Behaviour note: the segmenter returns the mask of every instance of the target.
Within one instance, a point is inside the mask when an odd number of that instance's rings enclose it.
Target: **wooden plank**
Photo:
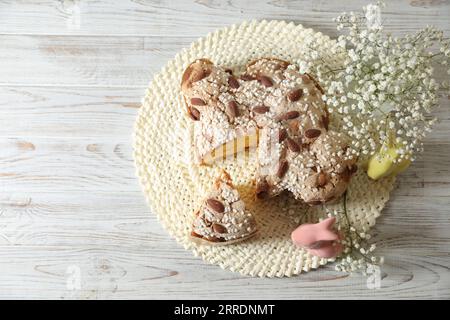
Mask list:
[[[183,48],[190,47],[190,39],[175,37],[127,37],[46,36],[10,35],[0,35],[0,58],[0,86],[18,86],[22,87],[35,86],[57,86],[94,87],[131,87],[142,88],[147,87],[153,76]],[[442,95],[442,103],[448,108],[450,101],[448,95]],[[449,77],[444,73],[438,73],[436,76],[438,80],[443,80]]]
[[[131,141],[124,141],[122,137],[116,142],[113,138],[109,142],[94,140],[81,142],[74,140],[54,139],[50,140],[44,139],[23,140],[15,139],[2,139],[0,143],[5,150],[2,154],[2,167],[0,177],[3,191],[23,191],[24,189],[51,190],[58,192],[91,191],[106,191],[115,190],[123,192],[137,191],[138,184],[133,166]]]
[[[336,32],[332,19],[342,11],[358,10],[369,2],[362,0],[349,0],[344,2],[296,0],[257,1],[246,0],[218,1],[208,0],[172,1],[168,0],[156,1],[134,1],[130,0],[100,1],[51,1],[41,0],[13,2],[0,1],[0,34],[45,34],[68,35],[140,35],[166,37],[168,36],[197,37],[203,36],[212,30],[251,19],[269,19],[294,21],[330,34]],[[449,1],[413,0],[390,1],[384,17],[386,26],[394,32],[413,30],[432,23],[449,32],[448,16],[450,12]]]
[[[127,142],[131,141],[132,132],[138,109],[145,92],[145,88],[116,88],[66,87],[0,87],[0,137],[16,137],[23,140],[47,137],[55,137],[67,139],[77,139],[86,141],[84,148],[96,142],[91,139]],[[127,153],[121,155],[129,157],[131,151],[127,149]],[[89,148],[94,149],[95,145]]]
[[[423,238],[419,236],[408,238],[408,243],[401,242],[402,238],[391,238],[392,243],[400,241],[400,245],[385,248],[392,256],[391,264],[386,265],[381,271],[382,276],[381,289],[368,290],[366,277],[354,275],[350,276],[335,272],[328,267],[293,278],[265,279],[244,277],[204,263],[179,247],[162,247],[156,243],[145,245],[125,247],[119,244],[107,246],[57,247],[48,246],[38,247],[18,246],[0,247],[0,298],[38,298],[117,299],[121,298],[134,299],[154,298],[193,299],[209,298],[220,299],[283,299],[390,298],[407,299],[412,297],[429,299],[436,298],[449,298],[446,257],[429,255],[416,251],[411,255],[407,255],[403,252],[426,241],[441,241],[437,238]],[[80,286],[78,290],[73,281],[74,269],[79,271]]]
[[[179,51],[190,44],[189,39],[158,37],[115,37],[45,36],[1,35],[0,62],[0,85],[12,85],[25,86],[36,85],[53,86],[57,85],[76,86],[141,87],[147,86],[153,75],[157,72]]]

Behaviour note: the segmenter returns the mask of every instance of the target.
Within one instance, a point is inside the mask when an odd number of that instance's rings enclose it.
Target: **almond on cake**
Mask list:
[[[239,192],[234,186],[228,173],[223,171],[216,180],[211,190],[207,196],[202,202],[198,211],[196,212],[194,221],[192,226],[191,237],[194,241],[207,244],[222,245],[230,244],[242,241],[248,239],[256,234],[257,230],[256,222],[253,213],[245,207],[245,203],[241,200]]]

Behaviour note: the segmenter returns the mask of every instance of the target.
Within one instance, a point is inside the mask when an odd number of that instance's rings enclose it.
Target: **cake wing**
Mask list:
[[[274,196],[285,190],[289,190],[296,198],[314,206],[337,198],[346,190],[352,174],[356,171],[355,158],[347,153],[347,144],[343,136],[335,132],[328,130],[329,118],[327,108],[322,99],[322,89],[311,75],[300,73],[297,67],[279,59],[263,58],[252,62],[247,66],[246,77],[256,79],[266,85],[266,90],[262,100],[255,103],[259,105],[264,105],[264,109],[258,108],[253,112],[254,118],[260,128],[258,155],[257,189],[256,194],[259,198]]]
[[[192,226],[191,236],[194,240],[209,244],[222,245],[234,243],[245,240],[255,235],[257,230],[256,223],[252,212],[246,209],[245,204],[241,199],[239,193],[232,183],[230,176],[224,171],[216,181],[212,189],[208,195],[203,201],[199,209],[196,213],[196,216]]]
[[[194,162],[210,164],[216,160],[233,155],[247,148],[256,147],[258,129],[255,122],[251,119],[248,107],[238,102],[236,98],[236,93],[239,89],[241,80],[237,79],[227,70],[217,66],[205,59],[199,59],[188,66],[182,77],[181,87],[187,107],[187,113],[194,122],[194,126],[192,144],[194,152]]]

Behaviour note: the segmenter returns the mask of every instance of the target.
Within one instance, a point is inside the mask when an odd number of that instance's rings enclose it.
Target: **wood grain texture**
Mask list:
[[[180,50],[189,45],[190,41],[182,38],[152,37],[139,37],[133,36],[125,37],[81,36],[42,36],[20,35],[0,35],[0,40],[2,44],[0,66],[2,70],[0,85],[10,85],[27,86],[34,85],[57,86],[65,85],[70,86],[143,87],[149,83],[151,76],[160,70],[162,66]]]
[[[154,74],[181,49],[197,38],[217,28],[255,18],[291,20],[330,34],[335,34],[331,20],[339,11],[357,9],[368,1],[221,1],[209,0],[187,1],[0,1],[0,168],[0,298],[116,299],[121,298],[274,298],[292,299],[305,298],[399,298],[450,299],[450,209],[450,98],[441,96],[442,108],[435,113],[441,120],[427,140],[426,153],[400,177],[389,202],[374,231],[380,254],[386,258],[380,290],[368,290],[365,277],[338,273],[330,266],[294,278],[264,279],[244,277],[205,263],[182,248],[165,232],[145,202],[136,178],[132,157],[131,135],[135,118],[146,87]],[[435,24],[450,34],[450,2],[429,0],[389,1],[385,25],[394,32],[414,31],[428,24]],[[73,269],[80,271],[80,288],[72,290],[69,282]]]
[[[226,1],[214,0],[181,1],[165,0],[115,0],[111,1],[101,0],[74,0],[52,1],[47,0],[19,1],[1,0],[0,5],[0,33],[6,34],[107,35],[121,36],[138,35],[165,37],[180,36],[189,38],[202,36],[215,29],[250,19],[269,19],[294,21],[330,34],[336,32],[332,20],[339,12],[357,10],[370,1],[358,0],[335,1],[283,0],[230,0]],[[385,25],[395,32],[413,31],[428,24],[435,24],[449,32],[450,29],[447,18],[450,12],[450,4],[448,0],[391,0],[385,14]]]

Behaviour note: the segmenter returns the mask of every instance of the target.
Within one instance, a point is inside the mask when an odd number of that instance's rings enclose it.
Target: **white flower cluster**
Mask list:
[[[330,211],[326,208],[328,216],[335,216],[336,218],[337,231],[340,233],[342,238],[341,243],[344,249],[341,255],[337,258],[335,268],[336,271],[346,272],[350,273],[355,272],[360,272],[364,274],[369,270],[375,266],[381,266],[384,262],[384,258],[375,256],[373,253],[376,248],[376,244],[370,242],[371,236],[366,228],[363,227],[362,230],[358,230],[351,224],[347,214],[347,208],[346,203],[347,197],[346,192],[343,197],[343,208],[340,212],[335,210]]]
[[[340,52],[330,52],[330,57],[318,56],[312,46],[309,59],[315,60],[313,72],[326,90],[323,98],[329,106],[329,111],[335,114],[340,120],[341,130],[349,136],[352,142],[351,151],[363,161],[382,148],[387,149],[388,145],[395,145],[399,156],[395,161],[406,159],[414,160],[414,153],[423,151],[423,139],[436,120],[430,113],[438,105],[439,99],[438,92],[440,88],[448,89],[448,83],[438,84],[433,78],[433,63],[440,63],[450,75],[450,40],[444,37],[443,32],[433,27],[429,26],[413,35],[402,37],[395,37],[388,33],[384,32],[379,13],[383,3],[378,3],[364,7],[364,13],[344,13],[336,19],[338,30],[346,29],[348,34],[339,36],[337,42]],[[331,56],[340,54],[345,56],[343,65],[334,64],[335,60]]]

